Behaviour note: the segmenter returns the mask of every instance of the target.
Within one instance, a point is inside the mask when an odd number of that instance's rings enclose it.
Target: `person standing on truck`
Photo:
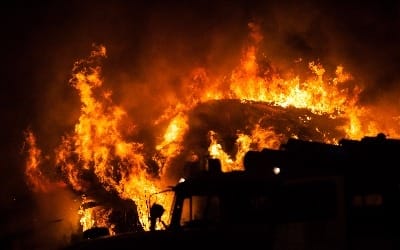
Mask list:
[[[155,203],[151,206],[150,211],[150,231],[155,231],[156,229],[157,220],[158,221],[160,221],[166,229],[166,224],[161,220],[161,216],[162,216],[165,210],[161,205]]]

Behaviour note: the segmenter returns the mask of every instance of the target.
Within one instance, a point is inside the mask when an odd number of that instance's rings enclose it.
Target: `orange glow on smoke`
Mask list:
[[[148,200],[151,195],[161,191],[167,185],[164,175],[171,166],[172,160],[180,155],[184,149],[184,138],[189,129],[188,112],[201,103],[214,100],[239,100],[243,103],[261,102],[285,108],[289,107],[304,108],[315,114],[325,114],[333,119],[341,118],[347,121],[342,129],[347,137],[356,139],[366,135],[375,135],[387,126],[377,121],[370,120],[371,115],[365,107],[358,106],[359,95],[362,91],[361,87],[349,85],[349,81],[355,79],[340,65],[330,74],[320,63],[310,62],[306,65],[308,76],[304,77],[290,73],[283,75],[271,65],[263,69],[257,62],[259,44],[263,39],[256,24],[250,23],[250,45],[244,50],[242,60],[229,76],[214,78],[208,75],[206,69],[198,68],[192,71],[192,75],[185,86],[190,94],[171,107],[167,107],[154,124],[166,123],[165,130],[156,132],[160,134],[153,150],[156,153],[150,157],[157,163],[161,170],[156,177],[150,174],[143,144],[126,140],[123,135],[123,120],[128,118],[123,107],[115,105],[112,101],[112,93],[108,91],[102,92],[101,68],[98,64],[99,59],[106,57],[106,48],[98,45],[87,59],[77,61],[74,66],[71,84],[78,91],[81,102],[81,113],[73,132],[63,137],[61,145],[56,150],[56,164],[66,176],[68,184],[76,191],[84,193],[90,190],[91,181],[96,180],[108,191],[117,193],[121,198],[133,200],[137,206],[140,221],[145,229],[149,229],[148,212]],[[208,152],[211,157],[220,158],[223,171],[243,170],[242,160],[247,150],[260,150],[265,147],[277,149],[286,137],[274,131],[273,127],[263,127],[256,122],[250,129],[251,133],[236,130],[235,156],[224,151],[222,138],[214,131],[208,131],[209,141]],[[27,139],[30,149],[26,167],[26,174],[34,189],[41,190],[40,183],[44,183],[42,174],[38,169],[41,151],[36,147],[34,134],[29,133]],[[110,211],[106,209],[85,209],[80,211],[83,230],[96,226],[114,227],[107,220]],[[171,196],[160,194],[156,201],[170,211]],[[326,138],[326,143],[336,143],[340,138]],[[310,121],[312,117],[307,116],[299,118],[298,122]],[[390,129],[391,136],[397,136],[396,129]],[[168,221],[168,213],[164,213],[163,221]],[[290,133],[291,138],[302,136]]]

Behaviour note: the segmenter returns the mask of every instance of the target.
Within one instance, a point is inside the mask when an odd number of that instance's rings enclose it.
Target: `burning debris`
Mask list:
[[[290,74],[283,76],[269,63],[261,63],[258,54],[258,45],[263,38],[253,22],[250,26],[250,45],[244,52],[241,63],[229,77],[215,78],[208,76],[206,70],[198,68],[194,71],[190,81],[182,83],[190,94],[169,108],[151,124],[150,142],[139,140],[134,130],[141,126],[133,123],[124,108],[113,103],[111,92],[102,90],[101,60],[106,57],[106,47],[96,45],[88,58],[77,61],[74,66],[71,84],[79,94],[81,102],[81,113],[73,131],[63,136],[60,144],[55,151],[54,162],[54,171],[60,174],[60,179],[83,198],[80,211],[82,230],[86,232],[93,228],[106,228],[110,234],[132,231],[150,230],[148,199],[152,195],[182,177],[189,156],[197,161],[207,156],[221,159],[223,172],[243,169],[243,158],[246,151],[277,147],[291,137],[336,144],[343,137],[356,138],[366,134],[375,134],[382,129],[378,121],[364,123],[365,117],[370,118],[368,111],[357,103],[361,89],[353,84],[351,76],[339,65],[331,76],[319,63],[311,62],[306,65],[311,72],[306,77]],[[36,190],[42,190],[38,185],[48,182],[42,181],[40,154],[31,131],[26,137],[30,147],[26,170],[27,178]],[[168,210],[173,198],[163,194],[156,201]],[[133,125],[129,128],[123,126],[127,120]],[[167,221],[169,216],[166,212],[161,220]]]

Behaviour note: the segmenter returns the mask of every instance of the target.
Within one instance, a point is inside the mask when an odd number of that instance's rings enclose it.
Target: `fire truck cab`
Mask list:
[[[218,160],[210,160],[208,171],[199,173],[172,187],[175,198],[170,214],[170,221],[164,230],[156,230],[153,225],[152,231],[118,235],[95,240],[90,244],[81,244],[77,249],[127,249],[134,246],[141,246],[152,249],[172,247],[176,249],[221,247],[226,246],[271,249],[305,249],[399,249],[399,237],[400,185],[399,172],[397,164],[400,151],[400,140],[388,139],[381,134],[376,137],[365,137],[361,140],[342,140],[336,145],[291,139],[278,150],[266,149],[259,151],[249,151],[244,158],[245,171],[223,172],[219,171]],[[150,218],[154,224],[161,216],[165,209],[155,203],[151,209]]]
[[[209,240],[218,244],[248,245],[250,247],[255,247],[261,245],[266,249],[344,249],[345,231],[345,223],[344,212],[345,202],[341,194],[343,179],[338,177],[308,178],[284,180],[271,172],[271,176],[259,173],[239,172],[233,172],[199,176],[178,184],[174,189],[176,197],[172,211],[171,220],[168,230],[190,235],[195,232],[201,235],[199,242]]]
[[[186,232],[206,232],[203,240],[212,238],[213,242],[255,246],[262,244],[267,249],[399,249],[400,205],[400,172],[398,164],[400,149],[400,139],[387,139],[385,135],[380,134],[375,137],[365,137],[360,140],[343,139],[336,145],[291,139],[278,150],[266,149],[259,151],[249,151],[244,158],[245,171],[221,173],[215,159],[209,165],[209,171],[194,176],[174,187],[175,201],[171,214],[171,220],[168,230]]]

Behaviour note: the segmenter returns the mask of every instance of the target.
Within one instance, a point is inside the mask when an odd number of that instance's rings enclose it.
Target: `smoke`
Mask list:
[[[301,58],[306,61],[318,60],[328,69],[340,64],[354,75],[356,83],[364,88],[361,99],[361,105],[379,105],[386,99],[386,104],[398,106],[399,94],[398,84],[399,78],[397,62],[400,54],[397,46],[399,39],[398,31],[399,23],[399,4],[394,1],[382,3],[334,2],[330,3],[314,1],[294,4],[290,1],[274,4],[267,18],[262,19],[265,36],[265,49],[274,62],[281,63],[281,65],[290,65],[290,60]]]
[[[81,200],[64,186],[57,185],[53,185],[51,190],[36,193],[31,197],[17,201],[26,208],[21,208],[17,211],[9,212],[12,222],[4,224],[2,228],[2,235],[1,239],[3,247],[7,249],[58,249],[68,244],[72,241],[81,238],[80,234],[81,230],[79,223],[78,211]],[[13,198],[16,200],[20,198]]]
[[[309,1],[302,3],[290,1],[198,1],[186,3],[179,1],[137,1],[133,3],[119,2],[74,2],[45,6],[30,6],[39,14],[35,14],[34,33],[29,36],[30,58],[37,58],[32,70],[35,81],[34,91],[42,96],[34,100],[33,129],[46,137],[49,149],[59,143],[59,134],[73,126],[79,114],[79,104],[76,94],[68,83],[73,62],[86,56],[92,43],[104,44],[108,51],[108,57],[104,63],[104,87],[113,91],[113,99],[127,110],[134,123],[140,124],[142,134],[149,133],[146,128],[169,107],[174,105],[190,94],[187,84],[194,68],[205,68],[208,77],[228,75],[238,64],[249,35],[248,23],[252,21],[258,23],[264,38],[260,44],[260,60],[270,61],[282,72],[298,71],[303,74],[309,61],[320,61],[329,72],[341,63],[354,77],[356,84],[365,87],[361,101],[363,105],[385,104],[395,109],[399,102],[397,58],[399,57],[397,28],[399,23],[396,13],[399,4],[389,2],[381,3],[323,3],[319,1]],[[301,58],[303,63],[295,63]]]
[[[199,68],[206,69],[207,76],[214,81],[217,76],[227,76],[238,64],[244,48],[247,44],[249,33],[248,23],[252,21],[258,23],[264,38],[260,44],[260,60],[271,62],[281,72],[293,72],[304,76],[308,70],[307,63],[311,61],[318,61],[329,71],[333,72],[336,66],[341,65],[354,76],[354,84],[361,86],[364,90],[361,95],[360,105],[386,105],[397,111],[399,100],[399,92],[396,88],[399,79],[396,63],[399,52],[395,44],[398,39],[396,29],[398,21],[392,12],[398,8],[396,3],[365,3],[360,6],[350,2],[345,4],[313,2],[300,3],[289,1],[252,1],[252,3],[223,1],[196,1],[190,4],[180,3],[172,1],[156,2],[143,13],[141,33],[126,33],[127,39],[131,38],[135,42],[118,48],[112,42],[109,47],[109,56],[105,71],[106,82],[114,91],[114,96],[129,112],[130,116],[145,127],[163,113],[166,107],[173,106],[192,93],[187,87],[193,69]]]
[[[79,222],[78,210],[81,203],[80,197],[70,191],[66,187],[60,186],[54,188],[48,192],[44,193],[36,193],[35,198],[36,206],[33,214],[32,229],[31,235],[32,241],[27,245],[33,249],[58,249],[68,244],[76,238],[80,238],[81,228]]]
[[[109,78],[113,85],[117,85],[114,94],[129,111],[132,117],[139,117],[136,122],[145,124],[154,120],[162,114],[167,107],[175,105],[192,94],[187,86],[191,79],[193,69],[202,68],[209,70],[208,74],[221,75],[227,74],[239,61],[243,42],[247,36],[247,23],[243,21],[245,17],[237,3],[219,3],[196,1],[190,4],[178,2],[173,3],[161,1],[154,5],[146,18],[145,31],[140,34],[140,52],[132,54],[130,58],[124,59],[126,65],[122,68],[115,69],[111,62],[109,66],[114,68],[104,73],[110,73]],[[113,52],[112,47],[109,51],[111,56]],[[148,102],[152,105],[142,105]]]
[[[106,86],[113,90],[113,97],[131,112],[133,117],[139,117],[138,122],[150,120],[152,116],[158,116],[165,107],[172,104],[185,95],[183,79],[196,67],[205,67],[210,75],[227,75],[238,63],[249,32],[247,24],[251,21],[259,22],[264,39],[261,44],[260,52],[283,71],[294,66],[293,62],[301,57],[306,62],[318,59],[328,70],[342,63],[355,77],[357,83],[367,87],[362,100],[368,103],[385,99],[397,102],[398,68],[398,2],[374,3],[328,3],[317,1],[309,1],[302,3],[295,1],[199,1],[185,3],[178,1],[135,1],[131,3],[124,1],[87,1],[83,3],[76,1],[47,4],[16,4],[10,13],[17,14],[22,18],[19,22],[10,18],[9,22],[13,21],[15,33],[20,32],[25,44],[19,44],[20,54],[15,55],[16,68],[26,70],[20,73],[23,95],[29,98],[33,112],[27,117],[33,120],[33,129],[55,140],[59,136],[49,136],[64,131],[67,126],[73,126],[78,116],[78,98],[68,83],[73,62],[86,56],[93,42],[107,46],[109,56],[106,60],[104,70]],[[143,106],[145,115],[140,115]],[[153,105],[142,105],[147,102]]]

